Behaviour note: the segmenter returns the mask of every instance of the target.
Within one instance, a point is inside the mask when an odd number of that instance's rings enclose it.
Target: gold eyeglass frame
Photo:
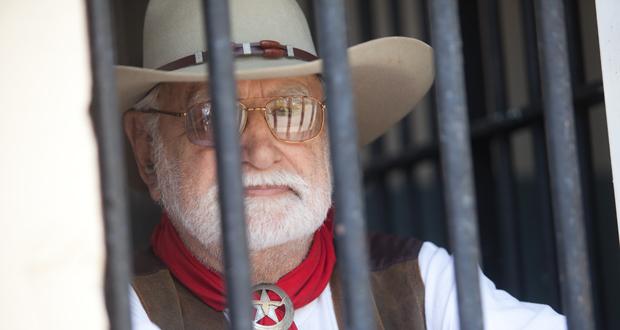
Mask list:
[[[324,128],[326,105],[323,101],[311,96],[301,95],[293,95],[289,96],[280,96],[268,98],[252,98],[255,99],[268,99],[268,100],[263,107],[248,107],[239,100],[237,100],[237,103],[242,106],[242,111],[246,112],[245,118],[239,130],[239,135],[243,134],[247,124],[247,112],[258,111],[263,111],[264,115],[263,118],[273,137],[278,141],[293,144],[308,142],[313,140],[321,134]],[[277,136],[267,119],[267,109],[266,105],[278,99],[287,99],[289,103],[291,98],[298,98],[296,97],[311,99],[315,101],[320,106],[319,109],[323,112],[322,114],[321,126],[317,133],[311,138],[300,141],[294,141],[283,139]],[[137,109],[133,108],[129,111],[144,113],[162,114],[182,118],[186,118],[186,123],[185,128],[187,132],[187,121],[189,111],[179,112],[149,108],[147,109]],[[192,107],[199,104],[204,104],[211,103],[211,101],[206,102],[197,103],[189,107]],[[190,140],[188,131],[188,138],[192,144],[200,145]]]

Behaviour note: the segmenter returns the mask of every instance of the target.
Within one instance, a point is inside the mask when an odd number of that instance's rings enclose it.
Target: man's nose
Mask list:
[[[258,170],[265,170],[281,160],[282,156],[281,152],[277,145],[278,142],[272,134],[264,118],[264,113],[261,111],[253,111],[248,113],[246,125],[240,139],[242,156],[242,161],[244,165],[250,166]]]

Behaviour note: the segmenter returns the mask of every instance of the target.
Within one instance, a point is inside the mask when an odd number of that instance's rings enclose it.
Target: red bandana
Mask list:
[[[165,212],[151,237],[151,242],[154,253],[166,264],[173,276],[206,304],[217,311],[222,311],[226,308],[225,285],[222,275],[211,270],[194,257],[181,240]],[[283,289],[291,299],[295,309],[303,307],[318,297],[323,291],[327,285],[332,273],[336,259],[333,242],[333,211],[329,210],[323,225],[315,233],[308,255],[297,267],[279,279],[276,285]],[[265,318],[260,323],[265,325],[272,324],[270,319]],[[278,308],[276,312],[281,319],[284,313],[283,309]],[[297,329],[294,323],[289,329]]]

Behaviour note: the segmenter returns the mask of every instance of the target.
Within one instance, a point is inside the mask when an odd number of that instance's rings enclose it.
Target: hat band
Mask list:
[[[287,45],[281,45],[278,41],[268,40],[262,40],[258,42],[246,43],[232,43],[231,48],[235,57],[261,56],[262,57],[272,59],[277,59],[285,57],[297,59],[305,61],[310,61],[317,60],[318,57],[306,51]],[[181,58],[166,64],[156,69],[170,72],[171,71],[187,67],[201,64],[206,62],[208,58],[208,51],[201,51]]]

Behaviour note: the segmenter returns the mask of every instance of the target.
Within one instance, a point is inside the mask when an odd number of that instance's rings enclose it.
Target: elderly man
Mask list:
[[[336,271],[332,229],[331,184],[325,112],[339,109],[326,109],[320,74],[320,66],[305,18],[294,0],[232,0],[230,4],[239,102],[237,107],[250,257],[254,289],[255,327],[267,329],[341,329],[341,295]],[[172,329],[225,328],[227,323],[217,191],[212,116],[214,112],[206,84],[206,56],[199,0],[174,1],[152,0],[146,14],[144,37],[144,68],[118,67],[119,94],[123,110],[125,129],[133,150],[140,175],[153,199],[161,204],[165,212],[151,239],[151,249],[136,259],[136,271],[131,294],[134,326],[138,329]],[[370,240],[372,295],[378,327],[388,329],[452,329],[459,328],[452,260],[446,251],[429,243],[375,235]],[[368,143],[405,115],[426,92],[432,82],[432,57],[430,47],[417,40],[408,38],[384,38],[353,47],[349,50],[361,143]],[[485,323],[489,329],[559,329],[565,327],[565,319],[547,306],[520,302],[494,287],[493,283],[481,274],[481,285]]]

